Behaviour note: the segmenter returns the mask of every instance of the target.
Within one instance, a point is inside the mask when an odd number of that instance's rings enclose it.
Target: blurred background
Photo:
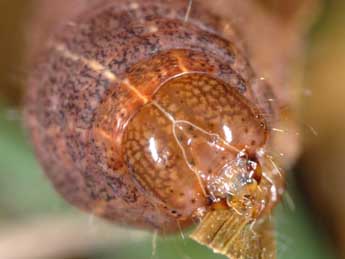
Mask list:
[[[158,238],[149,233],[125,229],[100,221],[73,208],[64,202],[55,192],[41,171],[35,159],[27,137],[22,127],[20,100],[24,87],[25,72],[23,68],[24,44],[28,18],[32,11],[31,0],[0,0],[0,168],[0,259],[32,258],[89,259],[181,258],[185,259],[222,258],[186,238],[188,233]],[[331,0],[326,2],[310,35],[307,47],[303,89],[303,99],[302,120],[307,130],[301,130],[304,134],[304,152],[294,171],[290,173],[288,191],[294,204],[287,200],[275,210],[276,232],[278,247],[278,258],[320,259],[329,258],[345,258],[345,175],[343,166],[345,157],[345,0]]]

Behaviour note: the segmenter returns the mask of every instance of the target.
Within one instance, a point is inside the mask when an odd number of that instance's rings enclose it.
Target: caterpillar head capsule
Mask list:
[[[265,144],[267,132],[264,120],[258,115],[258,111],[250,107],[248,102],[230,86],[225,83],[203,74],[195,74],[191,73],[179,76],[170,80],[162,85],[149,102],[143,106],[128,123],[123,135],[123,149],[124,159],[130,173],[141,188],[151,195],[153,199],[167,207],[182,220],[190,218],[191,214],[201,206],[206,206],[211,198],[214,201],[225,198],[232,193],[236,196],[240,196],[244,189],[250,186],[249,182],[253,181],[253,189],[255,178],[247,169],[250,165],[243,162],[237,158],[241,151],[255,155],[256,150]]]

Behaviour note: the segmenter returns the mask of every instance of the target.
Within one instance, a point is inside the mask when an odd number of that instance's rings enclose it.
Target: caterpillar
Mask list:
[[[116,223],[156,230],[162,233],[171,233],[200,222],[190,237],[231,258],[275,258],[275,253],[271,217],[272,210],[280,200],[285,188],[285,174],[275,161],[275,154],[283,149],[289,160],[283,166],[291,164],[297,152],[286,143],[296,146],[298,140],[286,135],[275,137],[274,133],[282,124],[282,107],[289,107],[288,91],[277,91],[275,76],[265,80],[261,74],[259,57],[265,57],[267,52],[260,53],[260,38],[248,44],[256,25],[242,30],[236,20],[215,14],[201,1],[194,3],[182,0],[150,1],[109,0],[92,3],[84,1],[84,7],[54,29],[37,56],[29,77],[25,108],[25,118],[37,156],[44,170],[56,189],[67,201],[83,210]],[[229,5],[241,10],[241,4],[229,1]],[[289,119],[289,126],[295,127],[294,119]],[[243,10],[243,17],[249,14]]]

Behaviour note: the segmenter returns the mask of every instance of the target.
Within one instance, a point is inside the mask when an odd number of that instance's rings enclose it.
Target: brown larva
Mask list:
[[[213,15],[199,4],[186,12],[186,1],[141,1],[109,0],[86,10],[57,30],[40,56],[30,77],[26,106],[26,118],[38,157],[47,175],[64,198],[81,209],[115,222],[167,232],[190,226],[197,218],[201,222],[191,237],[216,251],[235,258],[273,258],[274,254],[271,223],[268,218],[284,191],[284,175],[273,161],[271,154],[276,149],[271,137],[272,127],[277,124],[279,112],[277,103],[271,101],[276,97],[268,83],[258,78],[247,58],[246,47],[241,43],[231,22]]]

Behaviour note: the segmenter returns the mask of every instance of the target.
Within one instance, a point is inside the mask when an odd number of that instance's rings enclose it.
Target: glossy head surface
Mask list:
[[[181,218],[189,217],[196,209],[207,204],[211,196],[209,182],[212,177],[217,175],[234,160],[242,150],[249,154],[255,154],[257,150],[265,144],[267,137],[266,123],[256,108],[249,104],[247,100],[232,87],[219,80],[204,74],[191,73],[178,76],[163,84],[154,96],[152,101],[143,106],[127,125],[123,140],[123,151],[125,162],[131,174],[142,190],[153,199],[162,204],[173,214]]]

